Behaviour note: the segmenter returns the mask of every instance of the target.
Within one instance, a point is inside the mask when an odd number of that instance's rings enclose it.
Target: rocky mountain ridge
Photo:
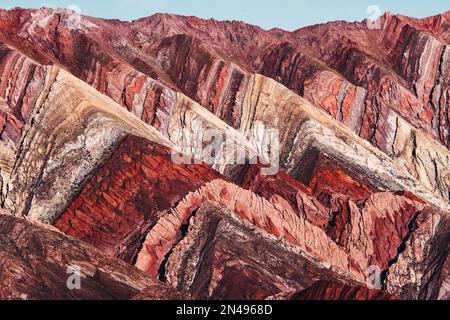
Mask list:
[[[449,299],[450,128],[449,93],[449,12],[422,20],[387,14],[379,19],[379,28],[371,29],[366,23],[335,22],[292,31],[266,30],[239,22],[224,22],[160,14],[130,22],[80,16],[70,10],[26,9],[0,10],[0,179],[5,237],[0,253],[29,268],[22,271],[31,279],[29,287],[22,286],[19,273],[0,273],[1,298],[109,298],[128,299],[136,295],[149,299]],[[147,285],[134,285],[134,279],[126,279],[119,292],[108,276],[115,271],[109,270],[100,291],[88,279],[88,293],[70,294],[59,280],[39,294],[33,288],[40,286],[36,275],[33,243],[8,244],[9,239],[19,239],[24,229],[31,228],[39,240],[40,257],[61,271],[65,264],[91,264],[96,251],[145,278]],[[279,132],[279,152],[274,175],[263,174],[268,165],[252,161],[246,165],[230,164],[226,155],[218,154],[208,163],[194,150],[187,150],[176,130],[195,137],[202,127],[232,137],[231,155],[246,149],[248,160],[263,160],[265,152],[248,141],[248,135],[258,139],[260,124]],[[55,261],[46,249],[54,239],[54,233],[76,242],[74,249],[62,239],[51,249],[69,257],[80,243],[94,253],[88,256]],[[379,269],[381,291],[370,291],[370,267]],[[196,164],[176,164],[171,157],[175,151],[197,159]],[[32,253],[17,260],[10,248],[19,246]],[[11,268],[1,263],[1,271]]]

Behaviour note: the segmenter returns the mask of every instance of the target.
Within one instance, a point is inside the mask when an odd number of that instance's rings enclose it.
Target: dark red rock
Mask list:
[[[138,293],[147,288],[147,293],[149,298],[164,300],[183,297],[169,286],[150,278],[142,272],[124,262],[108,257],[103,253],[79,241],[52,230],[9,215],[0,214],[0,299],[60,300],[67,299],[97,300],[130,299]],[[80,289],[70,290],[67,284],[68,278],[74,273],[68,273],[69,267],[79,267],[80,275]]]
[[[83,189],[79,196],[54,224],[59,229],[65,233],[95,246],[107,254],[121,259],[131,263],[135,257],[142,241],[149,229],[159,217],[167,212],[190,192],[194,191],[206,183],[221,176],[206,165],[175,165],[171,159],[171,151],[166,148],[134,136],[129,136],[122,143],[103,167],[97,171]]]
[[[294,294],[289,298],[292,300],[401,300],[400,298],[383,291],[377,290],[373,290],[360,286],[353,286],[331,281],[318,281],[308,288]]]
[[[399,184],[373,179],[374,166],[361,166],[332,158],[312,141],[302,159],[294,159],[298,165],[290,176],[282,172],[274,176],[262,176],[257,165],[241,168],[232,175],[239,188],[205,165],[184,166],[171,163],[170,150],[140,138],[128,136],[103,167],[95,172],[55,225],[59,230],[93,245],[105,254],[137,265],[148,274],[168,282],[195,298],[227,299],[261,299],[298,291],[297,297],[323,299],[389,299],[388,293],[371,291],[364,287],[368,265],[380,267],[386,290],[409,299],[449,299],[448,213],[419,198],[426,195],[405,193]],[[175,107],[184,93],[236,129],[240,127],[245,98],[262,93],[248,91],[252,73],[262,73],[289,88],[263,92],[283,100],[279,92],[289,95],[299,94],[381,150],[395,161],[390,177],[403,176],[403,167],[427,189],[446,201],[448,190],[449,102],[449,12],[435,17],[416,19],[386,14],[380,21],[383,28],[372,30],[364,23],[334,22],[287,32],[280,30],[268,31],[239,22],[223,22],[171,15],[157,15],[132,22],[83,17],[78,26],[73,26],[68,11],[47,9],[33,10],[14,9],[0,11],[0,137],[3,144],[14,150],[20,141],[48,75],[44,65],[59,65],[164,133]],[[148,299],[166,296],[165,290],[152,295],[152,287],[123,290],[107,280],[108,293],[89,292],[89,297],[130,297],[140,291],[135,299]],[[2,199],[16,158],[9,155],[0,157]],[[339,140],[343,144],[363,143],[350,133]],[[197,216],[210,201],[216,208],[202,218]],[[59,280],[50,291],[67,298]],[[22,252],[13,252],[11,260],[21,256]],[[42,248],[32,246],[30,253],[34,254]],[[167,296],[177,297],[178,293],[168,291]],[[329,120],[333,131],[339,125]],[[427,135],[446,147],[426,139]],[[9,273],[7,279],[19,280]],[[282,162],[292,155],[285,153]]]
[[[321,200],[328,194],[334,194],[348,196],[349,200],[356,202],[366,198],[372,194],[377,190],[376,187],[371,186],[369,181],[364,182],[359,180],[356,175],[351,173],[351,168],[350,171],[338,166],[332,161],[321,155],[315,164],[315,168],[312,171],[312,177],[308,184],[308,185],[315,197]]]
[[[11,143],[15,146],[20,140],[23,129],[29,119],[37,101],[40,93],[43,89],[47,72],[46,68],[14,49],[0,42],[0,132],[1,140],[7,144]]]
[[[301,255],[296,254],[295,250],[256,231],[249,225],[236,220],[226,209],[207,203],[197,211],[193,222],[182,239],[169,254],[162,270],[164,277],[181,291],[191,294],[195,298],[201,299],[248,300],[260,300],[287,290],[295,288],[306,288],[317,279],[346,279]],[[191,264],[192,259],[199,259],[199,263]]]
[[[253,191],[254,193],[267,199],[281,203],[282,198],[292,210],[313,224],[322,228],[326,229],[332,217],[330,210],[319,202],[314,196],[309,187],[287,175],[283,173],[271,176],[261,175],[261,166],[246,166],[241,177],[241,186],[246,189]]]
[[[21,50],[45,64],[56,63],[63,64],[73,73],[122,104],[130,106],[130,100],[139,92],[128,87],[127,82],[136,81],[136,75],[127,76],[129,64],[144,75],[174,89],[178,89],[236,127],[243,93],[242,88],[249,73],[258,72],[270,77],[292,89],[326,111],[385,152],[392,153],[392,142],[387,138],[396,132],[389,120],[398,114],[414,126],[422,129],[449,148],[449,117],[447,105],[449,85],[449,52],[446,48],[449,12],[422,20],[387,14],[381,18],[381,29],[369,29],[366,22],[356,23],[336,22],[300,29],[292,33],[280,30],[265,30],[239,22],[220,22],[189,17],[159,14],[130,23],[85,17],[80,30],[72,30],[67,26],[68,12],[44,9],[36,11],[18,9],[1,13],[0,22],[9,27],[2,29],[1,34],[5,42],[15,44]],[[145,109],[152,114],[158,107],[158,101],[150,96]],[[47,22],[42,28],[29,23],[32,15],[34,20]],[[429,62],[426,69],[419,62],[425,59]],[[110,74],[116,72],[115,79],[123,79],[118,84]],[[107,83],[115,83],[115,89],[108,88]]]

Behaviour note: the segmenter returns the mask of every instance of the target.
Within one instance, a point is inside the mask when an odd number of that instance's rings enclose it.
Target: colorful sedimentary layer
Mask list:
[[[154,280],[138,270],[118,260],[106,257],[102,252],[79,241],[75,240],[44,226],[36,225],[10,215],[0,214],[0,254],[1,260],[0,267],[2,271],[0,275],[0,299],[38,300],[47,299],[78,299],[82,300],[115,299],[128,299],[147,289],[152,299],[181,299],[182,295],[168,285]],[[72,290],[67,286],[68,278],[68,271],[78,275],[72,268],[79,267],[79,283],[82,290]],[[72,284],[77,285],[76,280]]]
[[[354,286],[354,287],[335,281],[318,281],[311,287],[302,291],[279,296],[274,298],[280,299],[282,297],[283,299],[300,300],[399,300],[399,298],[382,291],[373,289],[369,289],[361,286]]]
[[[134,260],[145,235],[155,222],[190,192],[194,191],[211,180],[217,179],[220,175],[206,165],[175,165],[171,159],[171,151],[157,144],[152,143],[142,138],[131,136],[125,139],[105,164],[95,174],[84,187],[80,195],[72,202],[70,206],[59,218],[54,225],[64,233],[75,237],[93,245],[109,255],[120,258],[130,263]]]
[[[226,22],[160,14],[130,22],[87,17],[62,9],[17,10],[0,10],[0,206],[0,254],[6,257],[0,265],[0,298],[13,299],[294,299],[366,300],[371,299],[450,299],[449,259],[450,205],[449,12],[422,20],[385,13],[374,28],[366,21],[358,23],[334,22],[288,32],[276,29],[268,31],[240,22]],[[86,286],[79,293],[66,290],[66,264],[79,263]],[[230,140],[219,142],[212,158],[210,150],[192,144],[207,128]],[[380,270],[380,288],[372,290],[370,268]],[[267,140],[266,129],[276,130],[278,139]],[[247,164],[229,161],[240,154]],[[19,278],[16,269],[24,270],[25,278]]]
[[[105,96],[101,95],[88,85],[58,67],[47,67],[47,73],[43,87],[30,120],[22,136],[20,146],[17,150],[10,179],[10,183],[4,204],[6,208],[18,215],[45,222],[50,222],[58,216],[77,192],[84,181],[110,154],[125,133],[134,133],[165,145],[172,146],[169,140],[163,137],[153,128],[147,125]]]
[[[275,238],[268,234],[254,229],[252,225],[234,217],[238,212],[233,213],[206,202],[196,213],[187,232],[170,254],[165,261],[163,278],[181,291],[201,299],[263,299],[280,292],[305,288],[318,279],[339,279],[344,276],[336,275],[333,270],[313,260],[306,254],[297,254],[295,248],[287,244],[283,245]],[[193,265],[191,261],[199,261],[200,263]]]

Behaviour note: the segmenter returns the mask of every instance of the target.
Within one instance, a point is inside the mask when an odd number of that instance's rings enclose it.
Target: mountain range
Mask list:
[[[386,13],[375,22],[331,22],[289,32],[278,29],[266,30],[237,21],[219,21],[165,14],[158,14],[130,22],[82,16],[70,10],[44,8],[35,10],[17,8],[0,12],[0,299],[123,299],[356,300],[377,299],[450,300],[450,11],[433,17],[419,19]],[[219,152],[210,162],[185,149],[182,133],[195,138],[200,127],[232,137],[232,155],[248,149],[247,164],[230,163],[228,156]],[[276,131],[280,141],[268,143],[277,151],[277,172],[265,175],[264,151],[248,141],[259,138],[261,124]],[[67,267],[80,266],[81,290],[72,290],[67,285]],[[198,159],[189,164],[173,162],[174,152]]]

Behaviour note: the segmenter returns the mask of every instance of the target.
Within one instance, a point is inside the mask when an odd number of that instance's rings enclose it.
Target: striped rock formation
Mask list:
[[[164,300],[177,299],[183,299],[182,295],[168,285],[158,282],[123,262],[109,258],[96,249],[44,226],[36,225],[10,215],[0,214],[0,243],[1,271],[0,280],[1,285],[0,299],[37,300],[47,299],[54,300],[75,299],[79,300],[120,299],[129,299],[144,290],[151,288],[151,298]],[[69,281],[67,274],[79,276],[79,280]],[[79,285],[79,291],[67,284]]]
[[[71,10],[27,9],[0,10],[0,202],[5,212],[0,217],[0,250],[15,264],[0,263],[0,298],[186,299],[449,299],[450,174],[449,127],[449,12],[425,20],[385,14],[374,27],[368,23],[329,23],[293,31],[265,30],[239,22],[224,22],[161,14],[131,22],[79,16]],[[89,285],[78,296],[66,291],[64,265],[76,259]],[[207,130],[229,140],[217,140],[213,157],[207,146],[211,137],[194,144]],[[371,268],[379,270],[379,290],[371,290]],[[19,267],[26,270],[29,288],[11,269]],[[45,285],[47,289],[40,295],[34,288]],[[231,161],[240,155],[246,164]],[[58,279],[49,287],[47,279]]]

